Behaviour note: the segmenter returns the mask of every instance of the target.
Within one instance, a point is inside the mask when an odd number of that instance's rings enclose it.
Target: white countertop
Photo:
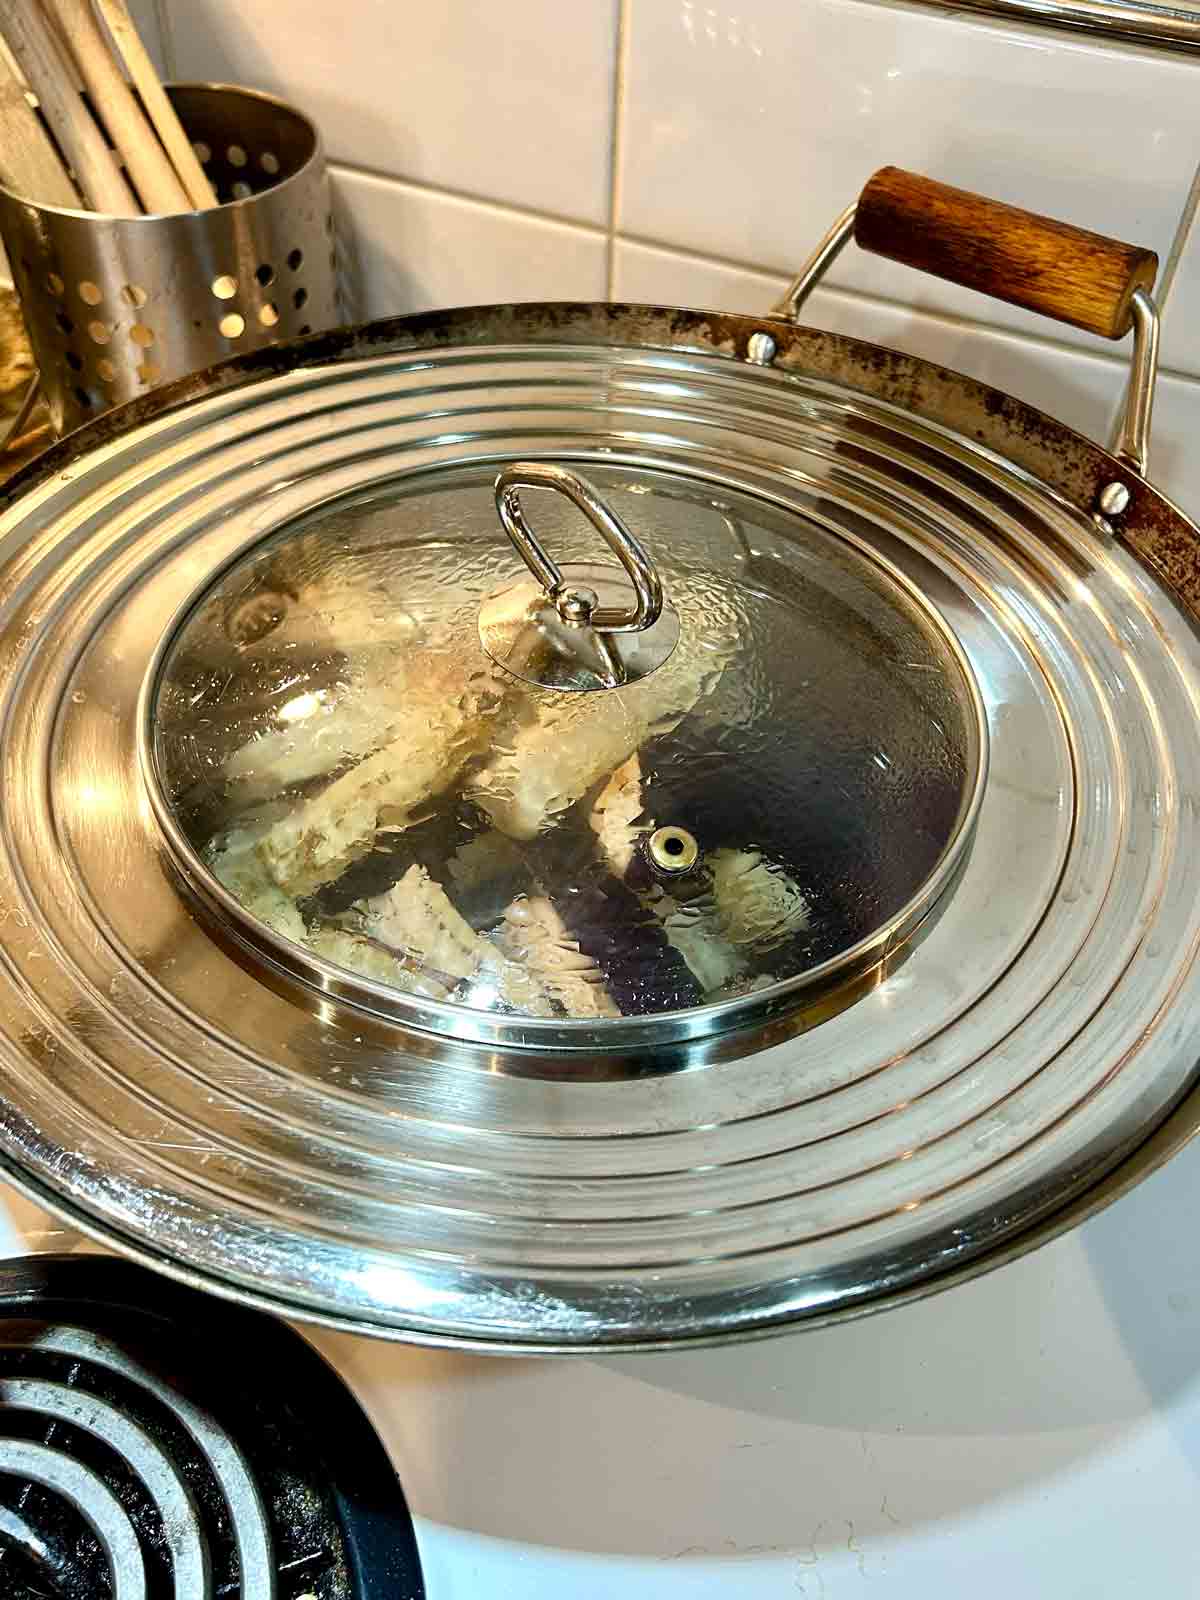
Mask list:
[[[466,1357],[317,1332],[309,1335],[349,1380],[386,1441],[416,1517],[429,1600],[604,1600],[829,1599],[873,1593],[899,1600],[1005,1600],[1200,1596],[1200,1141],[1137,1191],[1077,1232],[1012,1266],[921,1304],[837,1329],[688,1354],[587,1360]],[[10,1250],[61,1248],[71,1240],[9,1191],[3,1191],[13,1222]]]

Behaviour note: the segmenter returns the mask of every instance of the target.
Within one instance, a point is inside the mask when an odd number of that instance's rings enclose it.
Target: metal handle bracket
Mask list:
[[[1147,475],[1149,439],[1158,362],[1159,314],[1152,296],[1140,287],[1133,292],[1130,302],[1133,320],[1134,343],[1130,371],[1122,413],[1111,448],[1114,454],[1131,466],[1143,478]],[[803,305],[820,280],[855,235],[857,201],[842,211],[769,314],[798,324]]]

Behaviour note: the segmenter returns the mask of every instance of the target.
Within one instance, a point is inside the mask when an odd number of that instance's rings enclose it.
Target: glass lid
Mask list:
[[[541,1023],[591,1044],[624,1018],[672,1018],[677,1039],[745,1023],[876,964],[928,916],[966,850],[986,764],[981,700],[961,652],[936,610],[865,543],[758,496],[682,475],[590,463],[585,477],[546,462],[464,467],[395,480],[324,505],[241,554],[194,600],[163,646],[146,699],[151,782],[179,864],[195,891],[252,948],[325,991],[445,1032],[489,1038],[488,1023],[521,1022],[511,1038],[539,1044]]]

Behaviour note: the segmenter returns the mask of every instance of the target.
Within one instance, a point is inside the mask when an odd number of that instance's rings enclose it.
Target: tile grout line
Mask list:
[[[170,0],[154,0],[154,12],[158,25],[166,80],[175,81],[178,77],[173,29],[170,13]]]
[[[609,231],[603,224],[587,221],[513,201],[501,200],[472,191],[447,186],[349,161],[327,157],[327,168],[330,173],[364,177],[439,197],[458,201],[529,220],[534,220],[572,229],[594,236],[606,237]]]
[[[616,235],[620,195],[620,161],[623,145],[626,56],[629,33],[629,13],[632,0],[618,0],[614,63],[614,76],[611,112],[610,147],[609,201],[605,272],[605,298],[610,301],[614,299],[616,265]]]
[[[1174,287],[1183,256],[1196,225],[1197,210],[1200,205],[1200,163],[1198,163],[1180,214],[1160,277],[1155,286],[1155,299],[1161,322],[1160,338],[1165,334],[1166,318]],[[1113,406],[1106,437],[1110,449],[1114,449],[1122,423],[1126,397],[1124,390]],[[1176,374],[1160,360],[1157,376]],[[1193,378],[1197,375],[1185,373],[1181,376]],[[1149,438],[1153,441],[1153,425]]]
[[[1200,204],[1200,163],[1194,175],[1176,228],[1159,283],[1155,285],[1157,306],[1161,316],[1165,317],[1183,255],[1196,222],[1197,209]]]
[[[655,236],[623,230],[614,230],[619,238],[629,243],[654,249],[700,261],[706,264],[727,268],[765,278],[772,279],[781,284],[787,284],[794,275],[785,269],[778,269],[741,258],[714,253],[690,246],[679,245]],[[799,251],[796,259],[802,258]]]

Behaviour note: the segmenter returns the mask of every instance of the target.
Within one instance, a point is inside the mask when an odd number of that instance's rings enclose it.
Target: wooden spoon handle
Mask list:
[[[103,213],[130,216],[141,212],[89,110],[73,86],[74,68],[34,0],[21,0],[3,7],[0,22],[7,43],[37,97],[43,113],[59,145],[74,171],[75,178],[89,208]]]
[[[1124,338],[1132,322],[1131,300],[1135,290],[1153,287],[1159,260],[1153,251],[1118,241],[892,167],[884,167],[867,182],[856,209],[854,237],[858,247],[1110,339]]]
[[[215,207],[219,202],[166,93],[129,13],[125,0],[96,0],[99,11],[108,28],[115,46],[186,192],[192,207],[199,209]]]
[[[81,200],[41,123],[27,100],[23,87],[4,57],[0,55],[0,182],[20,196],[38,203],[76,209],[81,208]]]
[[[138,106],[109,49],[108,43],[87,0],[43,0],[52,21],[56,22],[75,59],[96,112],[122,158],[128,174],[147,214],[177,213],[191,209],[189,199],[147,119]]]

